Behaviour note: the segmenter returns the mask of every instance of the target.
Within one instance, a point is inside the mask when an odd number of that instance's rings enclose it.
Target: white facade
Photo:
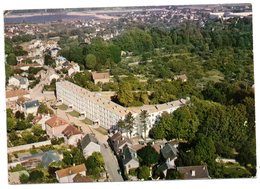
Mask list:
[[[57,79],[55,80],[59,79],[59,75],[55,73],[53,73],[53,74],[49,76],[49,79],[50,83],[53,79]]]
[[[134,132],[133,130],[132,136],[140,132],[138,125],[140,125],[138,116],[142,111],[146,110],[148,113],[146,135],[147,136],[150,130],[154,124],[159,118],[164,111],[170,113],[174,111],[185,104],[186,100],[182,99],[163,104],[155,105],[147,105],[140,107],[126,108],[111,101],[106,99],[102,98],[100,94],[95,92],[91,92],[68,81],[61,81],[56,83],[57,99],[62,101],[65,104],[69,106],[89,119],[99,124],[102,128],[109,129],[116,124],[121,119],[123,120],[130,111],[135,119],[136,117]]]
[[[12,85],[18,87],[20,86],[20,81],[14,77],[11,77],[8,81],[9,86]]]
[[[83,150],[83,154],[86,159],[88,156],[91,156],[93,152],[100,152],[100,145],[93,142],[89,143]]]
[[[71,145],[77,147],[78,142],[83,138],[83,134],[75,134],[77,135],[73,135],[68,138],[66,137],[64,137],[64,142],[69,145]]]

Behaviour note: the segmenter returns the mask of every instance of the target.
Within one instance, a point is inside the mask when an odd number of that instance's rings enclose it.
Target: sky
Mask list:
[[[213,0],[209,1],[205,0],[134,0],[108,0],[110,1],[100,0],[60,0],[56,1],[52,0],[45,0],[41,1],[37,0],[1,0],[0,29],[0,65],[2,66],[0,69],[0,118],[1,122],[0,143],[0,166],[2,170],[0,172],[0,178],[1,188],[24,188],[28,189],[37,187],[37,189],[55,188],[59,187],[68,188],[78,187],[81,188],[99,188],[106,189],[123,187],[121,188],[146,188],[150,187],[159,189],[172,187],[177,188],[194,188],[198,187],[201,189],[205,188],[218,189],[223,187],[228,188],[256,188],[259,183],[259,178],[255,179],[236,179],[214,180],[182,181],[134,182],[110,183],[90,183],[86,184],[82,183],[72,184],[56,184],[22,185],[8,185],[7,154],[6,131],[5,104],[5,90],[4,55],[3,12],[4,10],[27,9],[58,8],[68,8],[91,7],[113,7],[122,6],[169,5],[180,5],[203,4],[237,3],[252,3],[253,9],[253,22],[254,44],[255,79],[256,113],[256,122],[258,125],[258,117],[259,113],[258,109],[259,105],[258,95],[259,91],[258,89],[259,77],[258,71],[260,66],[255,63],[259,61],[260,52],[259,43],[259,37],[255,34],[259,34],[259,25],[260,21],[259,16],[260,9],[258,0]],[[260,145],[257,144],[257,148],[258,155],[257,158],[259,167],[259,157]],[[257,129],[257,137],[259,139],[259,129]],[[259,169],[257,176],[259,177]],[[257,143],[260,141],[257,139]]]

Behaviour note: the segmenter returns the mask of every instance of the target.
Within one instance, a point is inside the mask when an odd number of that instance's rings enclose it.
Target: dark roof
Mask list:
[[[42,165],[43,163],[44,167],[48,167],[50,163],[54,162],[59,161],[61,160],[60,155],[55,151],[48,151],[44,153],[42,157]]]
[[[73,179],[73,182],[93,182],[93,181],[90,177],[82,175],[78,173]]]
[[[123,164],[126,164],[133,159],[137,161],[138,162],[137,154],[136,151],[135,151],[127,146],[126,144],[123,148]]]
[[[163,155],[164,159],[166,159],[170,158],[171,160],[175,158],[176,156],[177,158],[178,150],[172,145],[174,144],[168,143],[161,149],[162,157]]]
[[[81,134],[82,132],[77,128],[74,126],[70,125],[66,127],[62,132],[62,133],[65,137],[69,138],[74,135]]]
[[[87,146],[92,142],[98,144],[99,146],[99,143],[97,139],[92,135],[91,134],[87,134],[82,138],[81,143],[82,150],[83,149]]]
[[[26,109],[35,107],[39,107],[39,101],[37,100],[31,100],[33,101],[28,101],[24,103],[25,110]]]
[[[204,179],[202,178],[206,179],[210,178],[208,173],[207,166],[205,165],[201,165],[199,166],[189,166],[181,167],[177,167],[177,171],[181,173],[182,174],[184,179]]]

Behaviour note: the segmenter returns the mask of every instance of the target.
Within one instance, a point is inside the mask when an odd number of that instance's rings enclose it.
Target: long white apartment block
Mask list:
[[[140,125],[138,121],[140,113],[145,110],[148,112],[149,116],[147,122],[147,126],[146,135],[157,120],[158,120],[164,111],[170,113],[174,111],[178,108],[186,104],[186,100],[182,99],[170,102],[164,104],[152,105],[146,105],[139,107],[131,107],[127,108],[115,103],[110,100],[103,98],[101,94],[97,92],[91,92],[75,84],[68,81],[60,81],[56,82],[57,100],[61,100],[65,104],[69,106],[73,109],[86,117],[91,120],[98,123],[102,128],[108,129],[117,124],[120,119],[124,119],[126,115],[130,112],[136,118],[135,125],[134,129],[132,134],[135,135],[141,132],[138,126]]]

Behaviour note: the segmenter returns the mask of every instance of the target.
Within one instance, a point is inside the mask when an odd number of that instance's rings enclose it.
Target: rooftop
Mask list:
[[[24,103],[24,105],[25,109],[37,107],[39,107],[39,101],[37,100],[30,100],[32,101],[28,101]]]
[[[73,182],[93,182],[93,181],[90,177],[82,175],[78,173],[73,179]]]
[[[174,144],[168,143],[161,149],[161,152],[164,158],[166,159],[170,158],[171,159],[175,159],[173,158],[177,157],[178,151],[173,145]]]
[[[184,179],[200,179],[204,178],[206,179],[210,178],[208,173],[207,166],[205,165],[201,165],[199,166],[189,166],[181,167],[177,167],[177,171],[181,173],[182,174]]]
[[[79,165],[70,167],[56,171],[57,176],[60,178],[75,174],[85,171],[86,171],[86,169],[85,164],[81,164]]]
[[[98,140],[91,134],[86,134],[82,139],[81,141],[81,145],[83,149],[87,146],[92,142],[98,144],[99,144]]]
[[[81,134],[82,133],[79,129],[74,126],[70,125],[68,125],[62,132],[65,137],[69,138],[74,135]]]
[[[25,96],[23,95],[27,95],[30,93],[28,91],[21,89],[17,89],[19,90],[14,90],[6,91],[6,98],[17,97],[17,96],[20,97]]]
[[[57,116],[53,116],[53,117],[46,121],[45,123],[51,127],[57,127],[62,126],[68,124],[65,120]]]
[[[109,72],[101,72],[103,73],[92,72],[92,76],[93,80],[102,79],[109,79],[110,77],[110,76]]]

